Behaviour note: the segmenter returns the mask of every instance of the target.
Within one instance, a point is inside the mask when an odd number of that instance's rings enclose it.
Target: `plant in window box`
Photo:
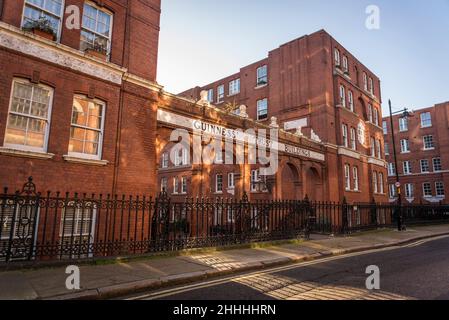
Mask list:
[[[107,52],[108,54],[107,46],[104,44],[96,43],[92,46],[87,48],[85,51],[86,54],[105,60],[107,59]]]
[[[56,40],[56,34],[53,28],[51,21],[44,17],[42,17],[37,20],[29,21],[24,25],[23,30],[31,32],[36,35],[53,41]]]

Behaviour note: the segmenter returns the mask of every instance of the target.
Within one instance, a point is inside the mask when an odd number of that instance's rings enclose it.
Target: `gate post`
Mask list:
[[[347,234],[348,232],[348,206],[347,202],[346,197],[343,198],[342,209],[342,232],[343,234]]]
[[[305,233],[305,237],[308,241],[310,238],[310,234],[313,229],[314,229],[316,222],[316,218],[314,210],[313,210],[307,194],[306,195],[303,202],[305,207],[306,220]]]

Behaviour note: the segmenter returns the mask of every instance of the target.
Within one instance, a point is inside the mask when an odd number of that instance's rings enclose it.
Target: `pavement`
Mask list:
[[[274,267],[351,253],[402,245],[416,241],[449,234],[449,225],[414,227],[402,232],[390,229],[361,233],[345,237],[334,237],[318,235],[312,235],[311,240],[272,246],[266,245],[253,248],[203,252],[194,252],[177,256],[164,256],[131,262],[100,265],[79,265],[80,270],[81,290],[71,291],[66,288],[66,280],[68,276],[65,267],[60,267],[0,272],[0,300],[33,300],[38,299],[51,300],[98,299],[111,298],[188,283],[229,275],[237,274],[241,272],[262,270]]]
[[[213,307],[215,304],[204,304],[209,300],[233,301],[296,300],[418,300],[449,300],[449,294],[449,235],[435,238],[417,241],[410,244],[331,257],[250,272],[166,288],[139,293],[117,298],[128,300],[147,300],[192,301]],[[373,268],[377,269],[377,283],[375,288],[367,286],[367,280],[371,285]],[[216,308],[208,308],[208,315],[216,315]]]

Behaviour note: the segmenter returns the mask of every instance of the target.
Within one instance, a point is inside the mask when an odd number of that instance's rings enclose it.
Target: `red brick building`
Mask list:
[[[160,10],[160,0],[121,1],[103,0],[44,0],[40,1],[20,0],[2,0],[0,4],[0,66],[3,74],[0,80],[0,179],[2,186],[9,186],[10,190],[19,189],[29,176],[33,176],[39,191],[51,190],[64,192],[152,194],[156,192],[155,164],[156,113],[158,96],[161,88],[156,82]],[[79,20],[74,13],[78,7],[80,13]],[[80,29],[72,25],[78,21]]]
[[[397,192],[395,187],[396,177],[396,169],[398,170],[401,184],[401,192],[404,203],[448,203],[445,192],[446,187],[449,183],[449,101],[429,108],[415,110],[410,117],[406,118],[401,115],[393,116],[393,121],[398,165],[395,169],[391,127],[391,122],[389,116],[383,119],[386,158],[389,164],[389,195],[392,202],[397,198]]]
[[[316,199],[341,201],[344,197],[350,202],[387,201],[386,166],[383,150],[383,138],[381,124],[381,101],[380,82],[376,75],[366,67],[325,31],[323,30],[292,41],[270,51],[267,58],[241,68],[239,72],[210,84],[185,91],[181,96],[197,101],[202,91],[208,91],[208,100],[221,110],[233,110],[240,105],[246,105],[249,118],[260,124],[268,126],[272,117],[277,117],[282,132],[294,134],[300,126],[303,135],[326,147],[326,173],[323,177],[327,186],[316,194]],[[169,183],[169,190],[176,189],[172,170],[163,169],[160,174],[163,184]],[[300,165],[291,165],[292,170],[282,174],[284,183],[298,175],[305,174]],[[304,195],[304,187],[281,195],[296,198]],[[176,169],[178,182],[191,170],[188,166],[186,171]],[[218,184],[233,172],[223,168]],[[304,182],[298,178],[297,186]]]

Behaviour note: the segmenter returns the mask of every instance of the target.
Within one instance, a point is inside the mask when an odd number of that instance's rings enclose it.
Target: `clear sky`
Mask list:
[[[162,10],[158,75],[158,80],[169,92],[178,93],[195,86],[205,84],[239,71],[241,67],[266,57],[268,52],[286,42],[324,28],[381,79],[384,115],[387,112],[387,100],[392,98],[394,109],[405,107],[416,109],[426,107],[449,100],[449,0],[269,0],[162,0]],[[380,30],[369,30],[364,26],[368,16],[365,11],[368,5],[377,5],[380,9]]]

